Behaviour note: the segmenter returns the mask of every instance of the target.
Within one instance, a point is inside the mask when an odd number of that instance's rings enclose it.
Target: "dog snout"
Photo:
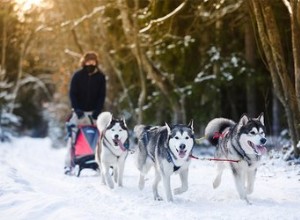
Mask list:
[[[118,139],[119,137],[119,135],[117,133],[114,137],[116,138],[114,139]]]
[[[261,144],[265,144],[267,140],[266,138],[261,138],[260,141]]]
[[[186,146],[185,144],[182,144],[179,146],[180,150],[184,150]]]

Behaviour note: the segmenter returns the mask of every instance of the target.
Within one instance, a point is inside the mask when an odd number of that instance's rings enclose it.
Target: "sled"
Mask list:
[[[78,131],[76,137],[76,139],[72,148],[72,154],[73,162],[74,166],[78,165],[79,168],[77,173],[77,177],[79,177],[82,170],[88,168],[88,169],[92,169],[96,171],[98,170],[98,165],[95,160],[95,150],[98,142],[99,136],[99,132],[96,126],[92,125],[79,125],[78,127]]]

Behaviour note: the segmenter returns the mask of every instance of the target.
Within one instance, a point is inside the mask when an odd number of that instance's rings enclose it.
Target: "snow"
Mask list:
[[[112,190],[102,184],[99,175],[91,170],[84,170],[80,178],[63,175],[63,164],[65,153],[65,148],[55,149],[51,147],[51,141],[47,139],[34,139],[26,137],[17,139],[10,143],[0,143],[0,219],[57,219],[103,219],[107,220],[138,219],[172,220],[181,219],[239,219],[300,219],[299,199],[300,195],[300,185],[299,166],[289,166],[280,160],[276,161],[264,158],[263,164],[258,171],[254,192],[248,199],[254,204],[248,205],[238,197],[230,171],[226,170],[220,187],[215,190],[211,187],[215,172],[215,163],[208,161],[193,160],[190,167],[189,182],[189,189],[186,193],[179,195],[174,195],[174,202],[158,201],[153,200],[151,185],[154,174],[153,170],[149,173],[144,190],[140,191],[137,186],[139,174],[134,164],[134,153],[128,156],[124,173],[124,188],[116,187]],[[173,189],[179,185],[179,175],[173,175],[171,181]],[[160,184],[160,193],[164,196],[162,184]]]

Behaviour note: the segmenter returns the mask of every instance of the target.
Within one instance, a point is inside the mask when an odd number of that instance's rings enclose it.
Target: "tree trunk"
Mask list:
[[[255,41],[253,31],[251,26],[249,22],[247,22],[245,26],[245,57],[246,61],[250,64],[251,68],[255,66]],[[250,79],[246,84],[247,104],[247,113],[252,117],[256,117],[255,115],[257,114],[256,109],[256,104],[255,87],[253,84],[253,80]]]
[[[145,52],[142,47],[140,47],[139,39],[138,35],[139,31],[138,27],[131,23],[129,16],[129,11],[125,0],[118,0],[118,5],[120,12],[124,33],[129,44],[134,46],[131,47],[132,52],[134,55],[139,65],[143,71],[139,71],[140,73],[141,88],[146,92],[145,87],[145,79],[141,74],[146,71],[147,77],[157,86],[169,102],[174,115],[173,119],[175,123],[182,121],[182,117],[180,109],[179,99],[178,95],[174,94],[174,86],[170,82],[153,63],[147,56]],[[140,96],[140,106],[144,98],[145,93]]]
[[[0,81],[3,81],[4,77],[5,79],[6,67],[6,57],[7,39],[7,24],[8,10],[8,6],[5,5],[4,11],[3,22],[2,42],[1,58],[0,75]]]
[[[280,119],[279,105],[278,100],[273,90],[273,94],[272,109],[272,135],[274,136],[278,136],[280,132],[280,126],[279,117]]]
[[[141,90],[138,101],[138,118],[137,123],[140,124],[143,122],[143,109],[145,102],[147,94],[146,79],[143,70],[142,66],[143,66],[142,60],[140,59],[142,51],[141,52],[141,48],[138,37],[138,29],[139,31],[138,24],[138,19],[133,19],[134,30],[134,41],[136,45],[136,57],[138,65],[140,82]],[[135,0],[135,12],[137,12],[139,7],[139,0]],[[136,16],[138,15],[136,14],[135,14]]]
[[[299,116],[300,112],[297,105],[296,98],[296,90],[288,73],[284,54],[278,29],[273,12],[271,6],[270,0],[261,1],[251,0],[250,2],[252,7],[251,8],[255,17],[255,21],[258,29],[258,33],[267,62],[270,71],[275,93],[282,104],[284,108],[287,119],[290,134],[291,138],[294,148],[295,156],[298,157],[299,155],[299,150],[296,146],[299,139],[299,133],[300,133],[298,125],[300,122]]]
[[[284,4],[285,4],[290,16],[291,28],[292,47],[294,64],[295,82],[296,97],[297,101],[298,109],[300,112],[300,45],[298,41],[300,38],[300,4],[298,0],[291,0],[290,2],[286,0],[282,0]],[[300,126],[300,124],[297,125]]]

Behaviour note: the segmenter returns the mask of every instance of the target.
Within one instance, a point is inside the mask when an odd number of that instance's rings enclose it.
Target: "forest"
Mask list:
[[[29,135],[35,137],[51,137],[55,142],[64,139],[65,121],[71,111],[68,93],[70,80],[75,70],[79,68],[79,59],[87,51],[96,51],[100,59],[100,67],[106,75],[107,83],[107,95],[105,101],[105,109],[117,116],[124,116],[130,129],[136,124],[186,123],[193,119],[197,137],[202,137],[207,122],[216,117],[226,117],[236,121],[245,113],[252,117],[257,117],[260,113],[264,112],[268,136],[285,136],[290,140],[297,158],[300,153],[299,143],[300,137],[300,43],[300,2],[296,0],[100,0],[1,0],[0,6],[0,136],[2,141],[11,136]]]

